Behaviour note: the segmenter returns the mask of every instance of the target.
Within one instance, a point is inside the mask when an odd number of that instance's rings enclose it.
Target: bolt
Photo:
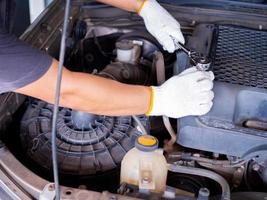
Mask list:
[[[54,191],[55,189],[55,188],[54,184],[50,184],[48,187],[48,191]]]
[[[209,199],[210,191],[206,188],[200,188],[197,200],[208,200]]]

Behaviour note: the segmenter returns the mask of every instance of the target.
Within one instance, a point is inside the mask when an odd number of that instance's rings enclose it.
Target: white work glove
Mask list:
[[[159,116],[163,115],[174,118],[178,118],[186,116],[195,115],[203,115],[209,112],[213,105],[212,101],[214,97],[214,94],[212,90],[213,86],[214,75],[212,71],[206,72],[197,70],[194,66],[184,71],[180,74],[169,79],[163,85],[156,87],[152,86],[152,93],[150,103],[150,109],[147,114],[153,116]]]
[[[145,25],[147,29],[159,42],[163,47],[165,51],[166,50],[171,53],[173,53],[176,49],[174,40],[180,42],[184,44],[185,41],[182,33],[180,28],[180,24],[159,4],[156,0],[145,0],[145,1],[142,5],[138,13],[144,20]]]

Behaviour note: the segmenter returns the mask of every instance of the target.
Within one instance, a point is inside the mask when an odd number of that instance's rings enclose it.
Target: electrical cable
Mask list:
[[[63,66],[65,55],[66,42],[67,32],[68,23],[70,8],[70,0],[66,0],[65,11],[64,16],[64,20],[62,34],[60,50],[59,64],[58,67],[57,80],[56,84],[55,99],[53,111],[52,132],[52,139],[51,137],[52,143],[52,154],[53,172],[54,178],[55,190],[56,194],[55,199],[58,200],[60,199],[60,189],[59,180],[58,169],[57,156],[56,135],[56,128],[58,113],[59,103],[60,97],[60,93],[62,76]]]

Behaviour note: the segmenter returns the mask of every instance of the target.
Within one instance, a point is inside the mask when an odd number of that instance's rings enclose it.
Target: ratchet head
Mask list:
[[[191,56],[189,56],[192,63],[197,69],[201,71],[205,71],[209,70],[211,64],[210,59],[209,59],[205,56],[199,53],[192,51],[191,52]]]
[[[175,45],[176,49],[180,49],[187,54],[190,60],[192,65],[196,67],[198,70],[203,71],[207,71],[210,67],[211,62],[210,61],[207,57],[202,54],[191,50],[186,47],[186,46],[179,42],[175,40]]]

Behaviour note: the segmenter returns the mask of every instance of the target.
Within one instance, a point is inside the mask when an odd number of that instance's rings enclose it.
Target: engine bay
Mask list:
[[[96,115],[66,108],[60,108],[57,129],[58,165],[60,176],[60,184],[70,187],[98,191],[108,191],[126,196],[147,199],[204,199],[213,198],[230,199],[230,193],[241,192],[266,192],[267,178],[267,67],[267,31],[234,25],[222,24],[201,23],[190,27],[186,26],[182,28],[186,41],[186,47],[198,52],[211,59],[210,70],[214,72],[215,78],[214,90],[215,96],[213,108],[208,114],[199,117],[191,116],[178,119],[168,119],[160,117],[132,116],[113,117]],[[153,37],[133,17],[132,24],[123,22],[119,25],[110,26],[96,17],[95,21],[87,17],[88,13],[84,11],[82,17],[75,18],[67,43],[65,65],[69,70],[79,72],[88,73],[129,84],[142,85],[159,85],[167,79],[178,74],[192,65],[187,55],[181,49],[172,54],[167,53]],[[40,100],[27,97],[14,116],[10,126],[5,132],[12,133],[12,137],[3,136],[4,143],[22,164],[42,178],[52,182],[51,135],[53,105],[47,103]],[[164,155],[170,166],[168,174],[166,191],[162,194],[155,193],[151,190],[141,190],[138,186],[127,183],[120,183],[120,166],[125,154],[134,147],[136,138],[145,134],[152,135],[157,138],[160,148],[164,150]],[[43,49],[54,57],[58,58],[58,35],[53,35]],[[245,196],[233,195],[233,199],[241,199]]]

